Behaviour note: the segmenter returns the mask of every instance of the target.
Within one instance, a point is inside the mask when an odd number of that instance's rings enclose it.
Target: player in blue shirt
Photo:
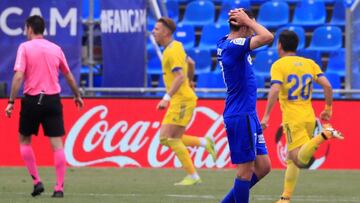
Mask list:
[[[255,76],[252,67],[251,50],[269,43],[273,40],[273,35],[265,28],[256,22],[253,15],[248,11],[243,9],[230,10],[229,17],[230,34],[219,40],[217,51],[217,59],[221,67],[225,84],[227,90],[227,94],[223,116],[229,144],[232,163],[237,165],[237,171],[234,186],[221,202],[226,203],[232,202],[241,203],[249,203],[249,189],[259,181],[263,177],[270,172],[271,166],[266,147],[265,142],[260,123],[257,116],[256,109],[257,90]]]

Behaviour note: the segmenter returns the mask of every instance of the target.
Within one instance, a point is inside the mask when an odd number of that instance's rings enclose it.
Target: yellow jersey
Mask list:
[[[169,91],[174,80],[175,76],[172,72],[181,67],[183,73],[186,78],[174,95],[172,95],[171,101],[174,102],[179,101],[196,100],[197,98],[193,90],[190,86],[189,81],[187,76],[188,74],[188,67],[186,59],[186,54],[183,47],[182,43],[174,40],[164,49],[163,53],[162,64],[163,78],[166,90]]]
[[[320,68],[313,60],[297,56],[287,56],[279,59],[272,65],[271,70],[271,83],[278,83],[282,84],[281,90],[279,94],[279,100],[282,112],[283,123],[296,122],[306,122],[315,120],[315,116],[314,111],[312,107],[311,101],[312,97],[312,82],[317,80],[317,78],[324,74]]]

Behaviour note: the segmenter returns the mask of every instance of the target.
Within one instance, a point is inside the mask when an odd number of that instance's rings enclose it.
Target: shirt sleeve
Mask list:
[[[181,50],[179,49],[175,49],[171,52],[171,56],[169,57],[169,61],[172,73],[180,69],[184,68],[185,59],[187,59],[183,57],[187,55],[185,54],[180,54]]]
[[[60,61],[60,69],[63,74],[67,74],[70,70],[66,59],[64,54],[62,50],[61,52]]]
[[[281,67],[275,63],[274,63],[271,68],[270,74],[271,76],[271,84],[276,84],[274,83],[283,84],[284,81],[282,72],[281,71]]]
[[[16,71],[25,72],[27,64],[26,63],[26,56],[25,49],[23,45],[24,44],[21,44],[18,49],[17,51],[16,62],[15,60],[14,71]]]
[[[310,60],[311,66],[313,70],[314,75],[313,76],[314,80],[316,80],[320,77],[325,75],[324,74],[319,65],[318,65],[312,60]]]

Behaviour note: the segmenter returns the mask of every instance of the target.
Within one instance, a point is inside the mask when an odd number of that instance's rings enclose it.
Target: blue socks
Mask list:
[[[234,190],[233,193],[235,198],[235,202],[238,203],[249,203],[250,184],[250,181],[239,179],[235,179],[234,187],[233,190]]]
[[[256,173],[254,173],[250,182],[250,189],[259,181],[257,176],[254,174]]]
[[[232,188],[229,192],[224,198],[221,202],[222,203],[235,203],[234,193],[234,189]]]
[[[251,188],[259,181],[256,175],[254,173],[251,180],[252,181],[243,180],[239,179],[235,179],[234,186],[224,198],[221,202],[222,203],[248,203],[249,201],[249,193]],[[236,197],[236,201],[235,199]]]

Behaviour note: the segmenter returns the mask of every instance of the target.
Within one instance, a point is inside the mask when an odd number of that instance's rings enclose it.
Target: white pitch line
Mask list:
[[[185,198],[189,198],[204,199],[214,199],[216,198],[212,195],[186,195],[170,194],[166,194],[168,195],[164,195],[170,197]]]
[[[295,196],[291,200],[301,201],[318,202],[355,202],[360,202],[360,196],[346,196],[342,197],[336,196],[329,196],[311,195],[307,196],[303,195]],[[80,196],[86,197],[90,196],[95,197],[146,197],[157,196],[155,195],[141,194],[137,194],[133,193],[125,194],[117,193],[119,194],[101,193],[69,193],[65,192],[65,197],[70,196]],[[164,194],[163,196],[169,197],[189,199],[200,199],[215,200],[216,197],[212,195],[195,195],[191,194],[187,195],[177,194]],[[278,196],[274,195],[251,195],[251,198],[257,201],[273,201],[278,199]],[[0,194],[7,194],[24,195],[28,195],[30,198],[30,193],[18,192],[0,192]],[[53,193],[41,193],[48,196]]]

